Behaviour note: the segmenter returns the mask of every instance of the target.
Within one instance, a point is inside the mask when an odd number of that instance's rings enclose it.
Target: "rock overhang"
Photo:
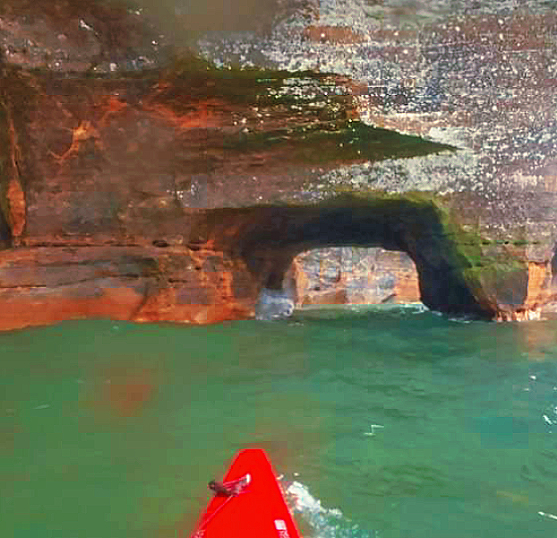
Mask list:
[[[5,247],[88,248],[105,246],[155,248],[155,277],[142,300],[151,305],[144,319],[172,319],[220,320],[219,315],[171,309],[182,300],[222,309],[248,316],[261,286],[279,287],[283,270],[292,254],[308,247],[339,244],[378,245],[408,252],[420,268],[424,303],[454,314],[458,310],[504,319],[525,318],[552,299],[552,264],[556,237],[554,211],[557,206],[549,166],[518,174],[516,159],[505,169],[492,153],[476,152],[474,122],[501,116],[503,110],[425,110],[433,118],[441,143],[398,133],[393,130],[429,133],[422,111],[408,125],[413,97],[388,104],[405,113],[372,113],[376,126],[360,121],[362,92],[345,76],[304,71],[217,68],[191,55],[161,69],[154,63],[126,73],[124,64],[95,70],[89,57],[77,69],[68,62],[63,75],[47,63],[39,65],[4,54],[1,119],[3,156],[0,237]],[[545,104],[533,126],[528,124],[522,99],[512,117],[529,129],[524,152],[535,142],[547,147],[546,134],[532,136],[532,129],[549,117]],[[197,279],[167,275],[168,255],[173,249],[180,252],[185,266]],[[508,138],[500,128],[496,144],[479,136],[492,149],[503,148]],[[476,51],[456,47],[473,65]],[[187,282],[189,292],[172,289],[172,282]],[[448,65],[445,52],[440,50],[439,65]],[[544,102],[548,85],[536,89]]]

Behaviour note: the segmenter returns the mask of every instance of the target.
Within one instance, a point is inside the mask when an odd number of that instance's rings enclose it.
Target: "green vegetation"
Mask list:
[[[186,78],[203,74],[208,78],[219,80],[244,80],[256,82],[262,84],[266,84],[291,78],[309,78],[317,80],[324,80],[335,75],[331,73],[317,73],[309,70],[292,72],[293,71],[260,68],[258,67],[247,67],[235,66],[217,67],[214,63],[193,54],[188,54],[175,58],[169,68],[164,71],[165,78]]]
[[[348,118],[353,107],[350,95],[339,82],[339,77],[329,73],[317,73],[309,71],[290,72],[279,70],[234,67],[218,68],[210,62],[192,55],[175,60],[171,68],[163,74],[163,79],[173,82],[165,91],[165,101],[175,109],[192,105],[180,99],[186,82],[191,95],[200,99],[223,98],[232,104],[251,105],[264,112],[271,121],[280,122],[284,127],[265,130],[266,119],[254,127],[249,124],[237,134],[224,140],[225,149],[247,152],[264,150],[282,145],[289,148],[289,157],[292,161],[313,164],[337,161],[378,160],[393,157],[410,157],[448,150],[457,150],[452,146],[435,143],[416,136],[403,135],[394,131],[370,126]]]
[[[301,71],[293,72],[282,70],[233,66],[217,67],[214,63],[191,54],[174,59],[170,66],[161,72],[161,79],[182,87],[185,82],[193,88],[203,89],[203,96],[226,98],[229,102],[264,106],[289,105],[323,101],[324,97],[341,97],[346,94],[334,81],[339,77],[331,73],[318,73],[310,71]]]
[[[456,151],[455,147],[426,140],[417,136],[405,135],[385,129],[369,126],[359,121],[346,120],[333,122],[316,122],[306,125],[269,131],[249,132],[226,138],[224,145],[227,149],[242,151],[261,151],[280,144],[289,145],[289,161],[310,164],[333,162],[376,161],[389,158],[400,158],[413,157],[443,151]]]
[[[351,207],[355,209],[368,209],[372,215],[380,214],[395,217],[418,238],[420,234],[426,233],[436,257],[443,259],[462,280],[478,299],[488,292],[495,292],[501,285],[523,276],[527,268],[526,261],[507,248],[528,245],[521,232],[519,238],[500,241],[492,241],[485,238],[479,228],[465,227],[458,221],[449,200],[430,192],[389,193],[374,191],[369,191],[365,193],[341,192],[318,204],[321,208],[344,207]]]
[[[475,227],[465,226],[459,223],[451,210],[439,205],[439,213],[444,229],[455,247],[456,261],[468,286],[478,296],[488,292],[496,294],[499,287],[506,282],[523,276],[528,269],[526,261],[518,257],[506,248],[510,245],[525,245],[529,243],[523,239],[509,240],[489,240],[482,235],[479,225]]]

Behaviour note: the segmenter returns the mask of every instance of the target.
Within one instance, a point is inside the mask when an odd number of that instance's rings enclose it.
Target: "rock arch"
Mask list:
[[[494,317],[495,312],[479,302],[465,277],[464,272],[468,265],[443,222],[443,214],[433,203],[402,198],[385,198],[360,203],[344,202],[340,199],[323,206],[265,207],[242,210],[241,225],[236,224],[234,236],[229,247],[243,259],[261,287],[281,291],[285,274],[297,254],[311,249],[345,245],[365,247],[375,247],[406,252],[415,263],[419,276],[421,300],[429,308],[452,315],[466,315],[490,319]],[[227,226],[225,219],[220,221],[220,226]]]

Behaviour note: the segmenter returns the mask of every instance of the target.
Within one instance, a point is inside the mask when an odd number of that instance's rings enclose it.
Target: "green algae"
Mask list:
[[[251,67],[242,67],[233,65],[218,67],[214,63],[193,54],[174,58],[170,65],[161,71],[161,80],[179,85],[185,83],[192,86],[202,85],[207,92],[206,96],[218,96],[237,103],[275,106],[280,104],[285,105],[294,105],[304,102],[317,103],[325,97],[340,97],[346,94],[336,82],[340,77],[331,73],[319,73],[307,70],[301,71],[291,71]],[[306,91],[300,91],[304,86]]]
[[[507,246],[527,245],[528,241],[512,237],[507,240],[496,243],[486,238],[479,227],[464,226],[459,221],[458,216],[447,198],[431,192],[413,191],[402,193],[388,193],[380,191],[357,192],[346,190],[344,192],[338,191],[317,204],[321,208],[349,207],[358,210],[365,209],[371,213],[395,216],[406,229],[409,236],[427,234],[429,244],[436,257],[445,262],[457,279],[461,279],[477,300],[485,305],[491,302],[487,297],[497,298],[501,290],[524,277],[528,270],[526,260],[507,250]],[[486,252],[485,246],[491,247],[491,252]]]
[[[417,136],[407,135],[381,128],[369,126],[360,121],[348,121],[338,125],[335,131],[318,130],[302,135],[295,156],[304,161],[315,164],[332,160],[343,160],[352,161],[362,159],[373,161],[391,158],[404,158],[425,155],[446,150],[453,151],[457,149],[448,145],[431,142]]]
[[[414,157],[447,150],[454,151],[455,147],[426,140],[418,136],[407,135],[377,127],[373,127],[349,118],[349,111],[353,109],[352,97],[340,83],[341,77],[330,73],[318,73],[310,71],[290,71],[231,66],[219,68],[207,60],[192,55],[175,61],[172,67],[163,75],[163,79],[173,82],[177,88],[187,83],[196,95],[195,87],[204,90],[198,96],[224,98],[232,103],[255,106],[264,110],[272,118],[282,118],[284,128],[265,130],[264,122],[262,128],[245,128],[238,135],[225,137],[224,144],[225,149],[247,152],[261,150],[284,145],[290,148],[289,156],[293,162],[303,162],[307,164],[318,164],[334,161],[378,160],[396,157]],[[177,99],[170,99],[174,106],[179,106]]]
[[[455,147],[430,141],[417,136],[403,134],[383,128],[367,125],[360,121],[351,119],[356,111],[352,96],[344,85],[345,78],[329,73],[320,73],[309,71],[291,71],[256,68],[241,68],[237,66],[217,67],[214,63],[192,54],[173,59],[168,67],[157,72],[98,74],[88,72],[80,76],[84,84],[89,80],[142,80],[147,85],[157,84],[153,99],[179,114],[191,114],[201,102],[231,115],[235,113],[245,115],[246,125],[233,135],[223,134],[223,149],[245,153],[285,149],[290,162],[317,165],[332,162],[378,161],[383,159],[421,156],[444,151],[456,151]],[[57,74],[37,72],[37,76],[56,78]]]
[[[243,80],[250,81],[262,84],[271,84],[291,78],[309,78],[317,80],[324,80],[336,75],[332,73],[318,73],[309,70],[295,71],[281,70],[257,67],[245,67],[237,65],[230,65],[222,67],[218,67],[215,63],[194,54],[186,54],[182,56],[176,56],[168,67],[163,72],[165,78],[186,78],[202,74],[208,78],[219,80]]]
[[[510,245],[525,245],[529,243],[523,239],[489,240],[482,232],[479,225],[464,227],[451,209],[440,204],[438,208],[440,217],[447,235],[455,246],[455,262],[468,286],[479,300],[491,302],[495,300],[499,303],[499,296],[502,290],[512,282],[517,282],[527,276],[528,268],[526,260],[508,251],[506,247]]]
[[[246,152],[264,150],[282,144],[290,146],[289,161],[310,164],[321,164],[329,162],[377,161],[391,158],[407,158],[426,155],[443,151],[457,151],[454,146],[433,142],[414,135],[407,135],[381,128],[369,126],[358,120],[346,120],[333,122],[317,122],[310,125],[264,131],[245,133],[241,136],[229,137],[224,142],[224,148]]]

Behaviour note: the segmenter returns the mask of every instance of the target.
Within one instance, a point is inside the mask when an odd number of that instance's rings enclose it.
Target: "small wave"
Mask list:
[[[348,304],[329,304],[305,305],[296,307],[295,312],[300,314],[313,313],[324,314],[322,315],[344,313],[364,314],[384,313],[406,315],[422,314],[432,312],[422,303],[400,303],[378,304]]]
[[[294,310],[294,304],[287,292],[280,290],[273,290],[263,288],[260,293],[258,302],[255,309],[256,319],[269,321],[287,318],[291,316]]]
[[[435,310],[429,310],[432,314],[438,317],[447,319],[451,322],[467,324],[477,322],[478,318],[470,314],[447,314],[443,312]]]
[[[294,513],[300,514],[301,518],[311,528],[311,534],[310,538],[379,538],[379,536],[375,531],[369,532],[362,529],[357,525],[345,518],[340,510],[336,508],[328,509],[323,507],[320,501],[312,496],[306,486],[299,482],[293,481],[285,488],[287,500]]]

